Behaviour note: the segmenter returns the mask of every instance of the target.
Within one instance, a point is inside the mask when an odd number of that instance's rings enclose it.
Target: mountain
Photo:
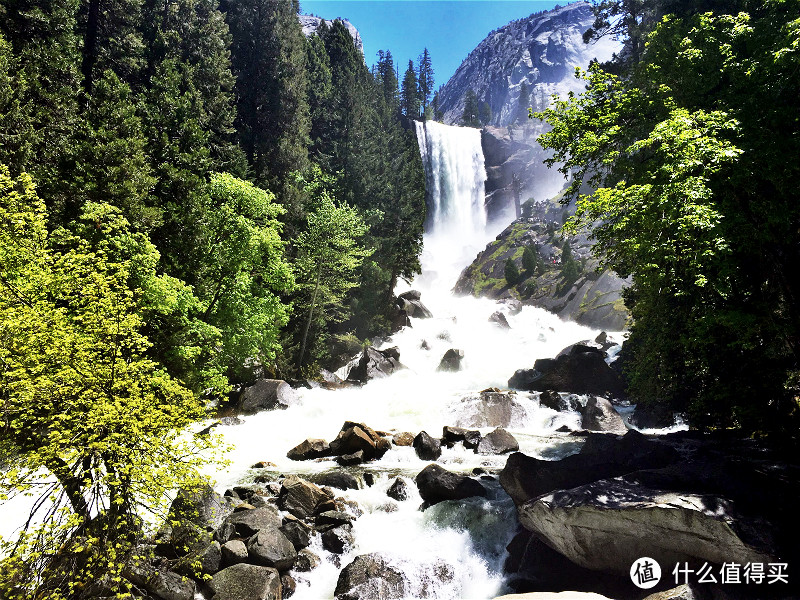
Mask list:
[[[311,15],[301,15],[299,18],[303,33],[307,37],[314,33],[317,29],[323,20],[328,26],[332,25],[333,21],[323,19],[319,17]],[[347,19],[340,19],[348,30],[353,38],[356,47],[363,55],[363,43],[359,32]]]
[[[570,91],[579,92],[583,90],[583,83],[574,77],[575,66],[586,68],[592,59],[606,61],[622,48],[616,40],[605,38],[590,44],[583,43],[582,35],[591,25],[594,19],[590,5],[586,2],[577,2],[551,11],[535,13],[524,19],[516,20],[492,32],[470,53],[447,83],[440,89],[439,96],[445,123],[459,125],[464,107],[464,96],[469,88],[476,92],[479,102],[489,102],[493,116],[491,124],[503,126],[513,122],[517,110],[521,84],[526,82],[530,91],[531,104],[536,111],[549,103],[552,93],[564,97]]]

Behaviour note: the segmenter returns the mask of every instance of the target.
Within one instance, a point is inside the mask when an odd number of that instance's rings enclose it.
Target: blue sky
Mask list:
[[[339,17],[349,19],[359,31],[363,40],[366,62],[369,67],[376,62],[376,54],[379,49],[391,51],[396,64],[400,66],[400,80],[410,58],[415,61],[425,46],[431,54],[435,75],[436,89],[448,80],[471,50],[493,30],[515,19],[526,17],[532,13],[553,8],[558,2],[536,0],[300,0],[302,14],[314,14],[329,20]],[[561,0],[560,5],[566,5],[569,1]]]

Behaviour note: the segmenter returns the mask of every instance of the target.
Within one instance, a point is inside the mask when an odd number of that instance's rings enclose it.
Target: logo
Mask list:
[[[648,557],[643,557],[636,560],[632,565],[630,571],[630,576],[633,583],[638,587],[642,589],[648,589],[657,585],[661,578],[661,568],[657,561]]]

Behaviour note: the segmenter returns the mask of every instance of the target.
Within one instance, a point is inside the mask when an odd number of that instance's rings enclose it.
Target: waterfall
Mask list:
[[[422,258],[423,276],[418,283],[422,288],[452,286],[461,269],[468,264],[493,236],[486,230],[485,189],[486,176],[480,129],[450,126],[433,121],[415,121],[416,134],[425,171],[427,215],[425,229],[424,250]]]

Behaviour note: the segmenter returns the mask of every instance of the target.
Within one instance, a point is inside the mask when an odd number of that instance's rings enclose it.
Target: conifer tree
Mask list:
[[[420,114],[420,104],[417,75],[414,66],[413,61],[409,60],[408,67],[404,75],[401,92],[401,96],[402,112],[406,117],[414,119],[418,118]]]
[[[468,89],[465,95],[465,100],[464,109],[462,115],[462,125],[470,127],[480,127],[479,108],[477,98],[475,93],[472,89]]]
[[[480,104],[479,111],[480,115],[479,115],[481,123],[484,125],[488,125],[492,119],[492,113],[491,108],[488,102],[485,101]]]
[[[434,71],[432,66],[431,57],[426,47],[423,52],[419,57],[417,70],[418,74],[418,93],[423,112],[427,110],[433,91],[434,85]]]

